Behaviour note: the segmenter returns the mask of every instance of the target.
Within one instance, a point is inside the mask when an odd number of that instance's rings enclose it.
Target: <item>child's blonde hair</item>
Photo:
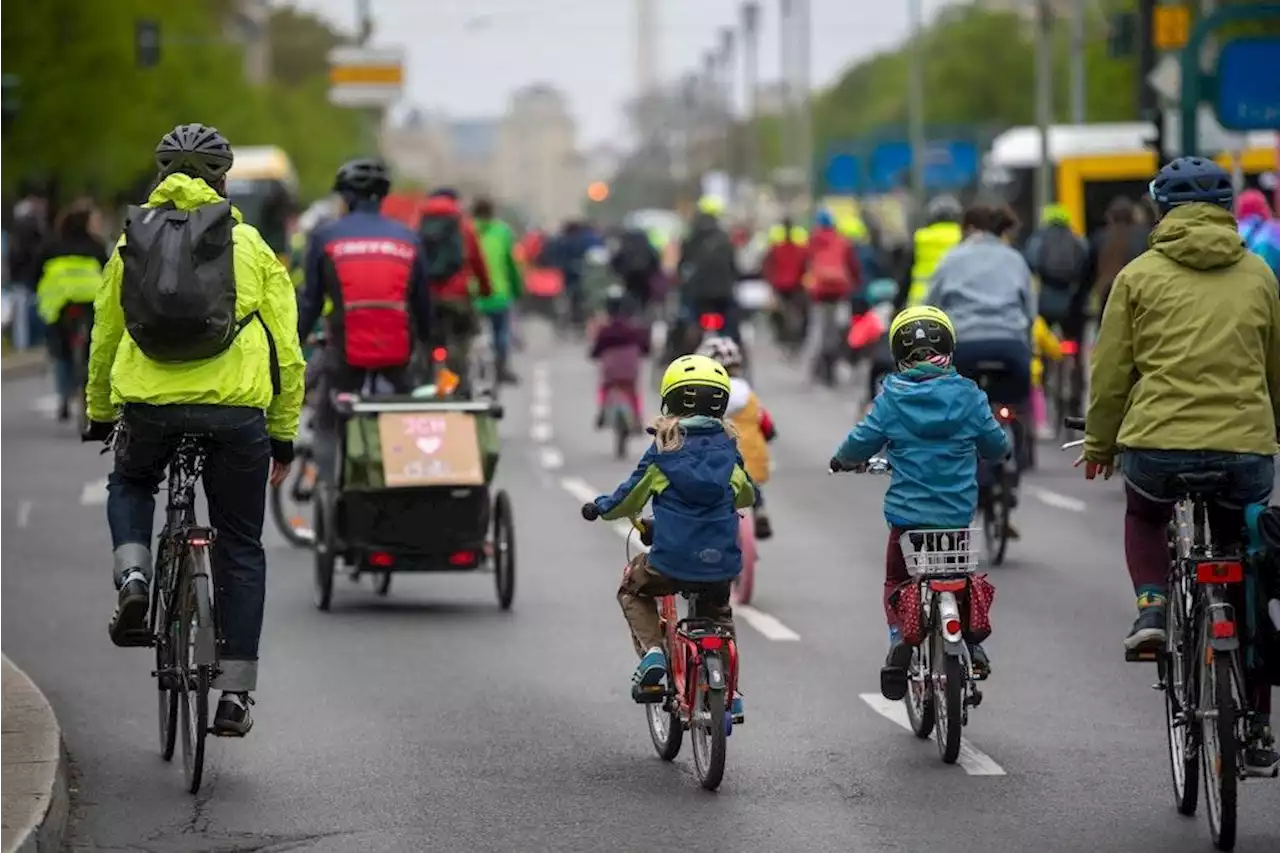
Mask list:
[[[683,445],[684,431],[680,423],[681,417],[663,414],[659,416],[652,422],[651,426],[655,434],[655,445],[659,452],[668,452],[680,449]],[[737,439],[738,433],[732,422],[724,419],[718,418],[725,432],[732,438]]]

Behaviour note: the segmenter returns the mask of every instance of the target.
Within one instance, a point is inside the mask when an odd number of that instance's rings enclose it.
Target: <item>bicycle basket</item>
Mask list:
[[[978,556],[974,547],[979,531],[971,529],[933,529],[929,530],[913,530],[902,534],[899,540],[909,575],[969,574],[977,568]]]

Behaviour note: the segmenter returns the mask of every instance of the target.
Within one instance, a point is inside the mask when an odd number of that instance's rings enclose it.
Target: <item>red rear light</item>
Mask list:
[[[1077,342],[1069,340],[1063,340],[1061,343],[1061,351],[1064,356],[1073,356],[1078,354],[1079,350],[1079,346]]]
[[[384,568],[391,567],[394,563],[394,558],[390,553],[384,552],[372,552],[369,557],[369,564],[375,567]]]
[[[437,347],[432,352],[432,358],[434,362],[442,362],[446,360],[447,356],[447,350],[443,347]]]
[[[704,637],[699,639],[699,647],[704,650],[720,650],[723,646],[723,638],[716,636]]]
[[[958,618],[951,618],[945,621],[944,629],[947,634],[957,634],[961,633],[962,627]]]
[[[1201,562],[1196,565],[1196,579],[1197,583],[1214,584],[1239,583],[1243,581],[1243,565],[1238,562]]]
[[[967,586],[967,581],[962,579],[954,579],[950,580],[929,580],[929,589],[938,592],[958,592],[963,590]]]
[[[1219,621],[1212,624],[1212,634],[1214,639],[1229,639],[1234,637],[1236,632],[1234,621]]]
[[[998,419],[1003,422],[1008,422],[1014,420],[1014,415],[1011,409],[1006,406],[1001,406],[997,412]]]
[[[477,554],[473,551],[458,551],[453,553],[448,557],[450,565],[459,566],[467,566],[474,565],[477,559]]]
[[[700,316],[700,324],[702,328],[707,331],[720,331],[724,326],[724,318],[721,314],[707,313]]]
[[[192,538],[188,540],[188,544],[192,547],[206,547],[210,545],[210,540],[203,538]]]

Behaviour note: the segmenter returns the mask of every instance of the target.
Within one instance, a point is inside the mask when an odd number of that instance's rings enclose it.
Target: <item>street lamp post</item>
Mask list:
[[[733,143],[734,115],[734,55],[735,33],[732,28],[726,27],[721,30],[720,52],[718,57],[720,66],[720,78],[719,99],[722,110],[722,154],[723,168],[726,174],[732,175],[734,171],[734,147]]]
[[[916,214],[920,215],[925,208],[926,199],[925,176],[925,163],[927,144],[924,119],[925,103],[924,87],[923,16],[922,0],[909,0],[908,8],[910,40],[908,95],[908,117],[911,154],[911,186]]]
[[[759,146],[757,122],[758,118],[758,32],[760,9],[757,0],[749,0],[742,5],[742,18],[744,49],[744,69],[746,104],[746,128],[743,138],[743,155],[746,176],[751,187],[747,211],[750,221],[754,224],[758,214],[758,202],[760,181]]]

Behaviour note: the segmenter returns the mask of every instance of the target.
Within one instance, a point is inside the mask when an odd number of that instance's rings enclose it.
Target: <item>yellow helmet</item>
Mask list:
[[[916,306],[902,311],[892,321],[889,332],[891,350],[895,363],[909,364],[941,357],[949,358],[954,352],[956,336],[953,324],[944,312],[932,306]]]
[[[697,205],[698,211],[703,214],[718,217],[723,214],[725,207],[724,201],[719,197],[711,195],[705,195],[700,198]]]
[[[679,417],[701,415],[719,418],[723,416],[728,406],[730,383],[729,375],[722,365],[707,356],[694,354],[679,357],[668,366],[663,375],[660,387],[660,393],[664,408],[670,414]]]

